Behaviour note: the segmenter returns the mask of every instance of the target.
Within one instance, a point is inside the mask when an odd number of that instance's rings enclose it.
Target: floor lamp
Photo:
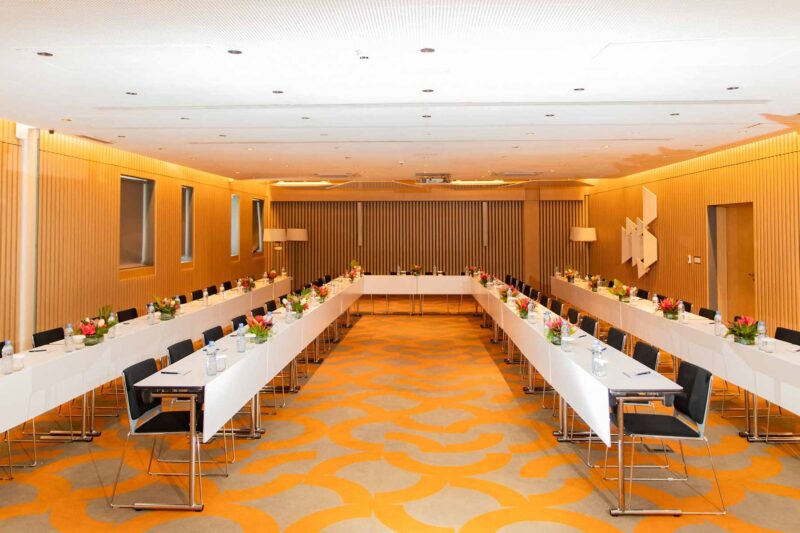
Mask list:
[[[266,228],[264,231],[264,241],[274,243],[273,248],[273,252],[278,252],[282,251],[282,243],[286,241],[287,235],[286,229],[272,228]],[[270,255],[272,258],[272,253]]]
[[[590,270],[589,261],[589,250],[588,243],[594,242],[597,240],[596,235],[596,229],[593,227],[570,227],[570,240],[574,242],[580,242],[587,243],[584,248],[586,271],[584,275],[589,274]]]
[[[308,241],[308,233],[307,229],[299,228],[288,228],[286,231],[287,235],[286,236],[287,241],[294,242],[303,242]],[[298,275],[300,274],[299,267],[299,262],[295,265],[296,256],[295,258],[294,256],[288,259],[292,262],[293,269],[296,266],[299,268],[295,269]],[[311,281],[310,279],[305,282]]]

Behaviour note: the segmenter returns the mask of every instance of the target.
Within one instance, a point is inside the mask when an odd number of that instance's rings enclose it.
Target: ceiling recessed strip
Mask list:
[[[506,184],[505,180],[497,179],[493,180],[456,180],[450,181],[451,185],[462,186],[496,186]]]
[[[328,186],[332,184],[332,182],[327,180],[309,181],[288,181],[280,180],[272,185],[283,187],[319,187]]]

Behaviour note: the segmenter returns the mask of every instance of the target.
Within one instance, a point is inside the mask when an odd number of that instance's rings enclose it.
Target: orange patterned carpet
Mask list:
[[[268,433],[259,441],[236,441],[237,458],[229,478],[204,477],[204,513],[144,512],[110,509],[107,504],[126,429],[126,419],[100,418],[104,433],[91,444],[43,445],[40,450],[41,467],[15,471],[16,480],[0,482],[0,531],[80,530],[235,531],[480,531],[717,531],[796,530],[800,509],[800,466],[794,446],[749,444],[735,435],[741,419],[722,419],[717,411],[710,418],[710,438],[729,512],[725,517],[611,518],[607,512],[615,496],[613,482],[602,480],[602,470],[584,466],[585,446],[557,443],[551,434],[555,426],[549,398],[522,395],[519,367],[505,365],[500,347],[489,344],[490,331],[479,328],[479,319],[468,315],[413,317],[397,315],[360,317],[289,405],[263,420]],[[145,474],[151,444],[142,438],[129,451],[120,486],[121,499],[151,494],[179,500],[185,487],[185,478],[154,478]],[[709,509],[709,502],[682,484],[635,484],[636,503]],[[702,495],[715,498],[704,448],[689,445],[687,450],[692,486]],[[185,451],[185,443],[174,438],[170,454]],[[217,454],[219,442],[209,446]]]

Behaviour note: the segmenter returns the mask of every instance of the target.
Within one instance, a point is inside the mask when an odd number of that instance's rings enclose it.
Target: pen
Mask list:
[[[177,375],[178,373],[179,372],[169,371],[161,371],[161,374]]]
[[[41,349],[32,349],[28,351],[30,352],[43,352],[47,351],[47,350],[43,348]]]

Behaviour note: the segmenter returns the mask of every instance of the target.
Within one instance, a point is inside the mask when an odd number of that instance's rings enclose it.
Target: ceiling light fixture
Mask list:
[[[139,94],[136,92],[130,91],[128,91],[124,94],[134,96]]]
[[[220,137],[224,138],[228,136],[225,134],[219,134],[219,138]]]
[[[423,89],[422,92],[425,93],[431,93],[435,91],[432,89]]]
[[[124,135],[119,135],[116,137],[121,138],[126,138],[126,136]]]
[[[681,114],[679,113],[671,113],[670,116],[678,116]]]
[[[71,122],[72,120],[72,119],[68,117],[65,117],[61,119],[64,122]]]
[[[422,118],[431,118],[431,115],[422,115]]]
[[[431,53],[435,52],[435,50],[434,48],[426,47],[425,48],[421,48],[420,51],[422,53]]]
[[[52,57],[53,55],[52,53],[44,51],[40,52],[37,52],[37,55],[44,57]]]
[[[252,147],[248,147],[247,150],[248,151],[253,151],[253,148]]]
[[[299,117],[303,120],[308,120],[311,118],[307,116],[301,116],[303,117]]]
[[[730,86],[725,89],[729,91],[738,90],[739,88],[739,86]]]
[[[368,60],[370,56],[362,55],[358,57],[360,58],[358,59],[363,60]]]
[[[455,180],[451,181],[451,185],[464,186],[470,186],[474,185],[479,186],[484,186],[501,185],[506,183],[505,180],[498,179],[494,180]]]
[[[187,121],[191,119],[188,117],[180,117],[180,121],[181,120]]]
[[[309,181],[285,181],[281,180],[273,184],[276,186],[285,187],[314,187],[327,186],[333,183],[327,180]]]
[[[241,50],[231,49],[226,52],[232,55],[241,55],[242,53],[242,51]]]
[[[584,88],[580,87],[576,88],[573,89],[573,90],[578,92],[586,90]]]
[[[527,131],[526,135],[532,136],[536,134],[533,132],[528,132]]]
[[[275,94],[282,94],[285,92],[282,90],[273,90],[272,93]]]
[[[552,114],[547,114],[544,116],[549,117],[553,117],[556,115]]]

